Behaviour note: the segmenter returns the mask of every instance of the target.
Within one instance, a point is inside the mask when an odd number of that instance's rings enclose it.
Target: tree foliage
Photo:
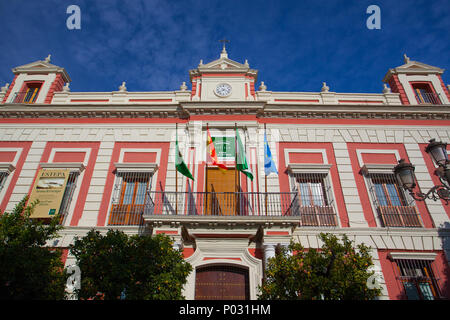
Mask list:
[[[52,299],[63,299],[65,295],[65,285],[67,276],[61,258],[61,251],[57,249],[46,247],[47,242],[57,237],[58,231],[62,228],[59,224],[59,216],[52,218],[49,223],[44,221],[29,218],[37,202],[27,205],[28,197],[24,197],[15,207],[11,213],[4,212],[0,218],[0,299],[37,299],[41,300]]]
[[[182,253],[172,248],[172,241],[168,236],[162,235],[151,236],[139,235],[128,236],[121,231],[109,230],[105,236],[98,231],[90,230],[86,236],[80,239],[76,239],[70,250],[77,260],[77,264],[80,268],[81,274],[81,288],[75,291],[79,299],[117,299],[174,300],[183,299],[182,288],[186,282],[188,276],[192,269],[191,265],[184,261]]]
[[[373,264],[370,252],[370,248],[363,244],[358,245],[356,249],[345,234],[341,243],[336,235],[320,234],[323,245],[320,250],[303,248],[300,244],[291,242],[289,250],[281,248],[279,254],[269,260],[266,272],[266,279],[259,288],[260,293],[258,299],[264,299],[281,300],[285,299],[292,300],[296,299],[307,300],[372,300],[380,294],[380,289],[367,286],[368,280],[375,272],[368,270]]]

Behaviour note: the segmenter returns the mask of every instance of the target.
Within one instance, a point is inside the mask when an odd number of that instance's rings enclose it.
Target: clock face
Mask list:
[[[231,91],[232,89],[230,85],[226,83],[221,83],[216,86],[215,91],[216,95],[220,96],[221,97],[225,97],[231,94]]]

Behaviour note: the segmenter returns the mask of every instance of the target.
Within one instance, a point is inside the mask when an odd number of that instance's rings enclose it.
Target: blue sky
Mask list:
[[[2,35],[0,46],[0,87],[13,80],[12,67],[43,59],[52,53],[52,63],[65,68],[72,79],[71,91],[116,91],[121,82],[126,80],[128,91],[156,91],[177,90],[183,81],[189,82],[188,70],[196,67],[201,59],[206,63],[219,57],[221,46],[218,40],[225,38],[231,41],[227,47],[230,59],[243,63],[247,58],[251,68],[259,70],[257,87],[262,80],[272,91],[319,91],[324,80],[333,92],[382,92],[382,79],[389,68],[403,65],[403,53],[407,54],[411,59],[449,70],[443,75],[444,83],[450,84],[450,22],[448,0],[369,1],[301,0],[292,1],[274,0],[269,1],[243,0],[190,0],[178,1],[156,0],[69,0],[0,0],[0,28]],[[81,8],[81,30],[69,30],[66,26],[66,9],[73,3]],[[367,8],[372,3],[381,8],[381,30],[370,30],[366,28]]]

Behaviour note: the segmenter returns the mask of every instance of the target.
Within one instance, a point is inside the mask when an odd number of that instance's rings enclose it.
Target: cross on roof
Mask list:
[[[226,43],[230,43],[230,41],[226,39],[223,39],[218,41],[221,42],[223,45],[223,52],[226,52]]]

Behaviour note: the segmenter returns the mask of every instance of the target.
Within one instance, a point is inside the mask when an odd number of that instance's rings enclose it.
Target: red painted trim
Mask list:
[[[15,170],[12,173],[12,177],[9,184],[1,203],[0,207],[0,211],[3,212],[6,208],[9,201],[14,188],[21,173],[22,168],[25,161],[28,155],[32,142],[21,142],[5,141],[0,141],[0,152],[2,148],[22,148],[20,156],[17,162]]]
[[[243,77],[246,75],[243,73],[206,73],[202,74],[202,77],[234,77],[238,76]]]
[[[68,118],[64,119],[48,118],[39,118],[17,119],[10,119],[0,118],[0,123],[31,123],[54,124],[60,124],[65,123],[69,124],[76,123],[76,124],[81,123],[113,123],[130,123],[134,124],[139,123],[187,123],[188,120],[179,119],[161,118],[145,118],[141,119],[131,118]]]
[[[184,248],[182,254],[183,254],[183,258],[185,258],[185,259],[193,255],[195,251],[195,249],[193,248]]]
[[[394,74],[390,79],[389,81],[389,85],[391,89],[391,92],[400,94],[400,99],[402,103],[402,104],[409,105],[410,103],[407,96],[403,86],[400,82],[398,78],[398,75]]]
[[[71,99],[70,102],[109,102],[109,99]]]
[[[296,99],[274,99],[275,102],[304,102],[319,103],[319,100],[317,99],[308,100]]]
[[[430,175],[434,185],[441,185],[441,183],[438,177],[434,173],[436,169],[436,168],[430,156],[425,150],[425,149],[428,144],[422,143],[423,144],[419,144],[426,166]],[[447,215],[450,220],[450,207],[449,205],[445,205],[445,201],[441,200],[441,202]],[[450,145],[447,145],[447,149],[450,154]]]
[[[61,260],[63,264],[65,264],[68,256],[69,250],[68,248],[62,248],[61,251],[62,251],[61,254]]]
[[[268,231],[267,230],[266,235],[289,235],[289,232],[287,231]]]
[[[423,120],[373,119],[297,119],[275,118],[258,118],[252,115],[192,115],[189,120],[174,118],[67,118],[63,119],[47,118],[0,118],[0,123],[17,123],[21,124],[26,123],[56,124],[87,123],[93,124],[110,123],[131,123],[135,124],[140,123],[185,123],[196,120],[220,121],[225,120],[253,120],[259,123],[288,124],[312,124],[323,125],[339,124],[343,125],[347,124],[352,125],[377,125],[384,126],[388,125],[401,126],[450,126],[450,120]]]
[[[4,98],[2,102],[2,103],[6,103],[7,100],[15,84],[16,78],[17,80],[18,75],[14,75],[16,76],[14,77],[12,82],[9,86]]]
[[[0,162],[12,162],[14,159],[17,153],[17,151],[1,151],[1,148],[0,150]]]
[[[156,234],[169,234],[178,235],[178,231],[168,230],[158,230],[157,229]]]
[[[62,91],[63,87],[65,83],[64,78],[63,80],[62,74],[58,73],[58,75],[57,73],[55,79],[52,83],[45,99],[44,103],[50,104],[53,98],[54,94],[54,92],[58,91]]]
[[[210,260],[224,259],[228,260],[232,260],[241,261],[241,258],[225,257],[207,257],[203,258],[203,261]]]
[[[249,253],[256,258],[261,259],[263,258],[263,250],[262,250],[259,248],[248,248]]]
[[[360,172],[361,168],[357,158],[356,150],[372,149],[381,150],[398,150],[399,156],[409,162],[409,160],[404,145],[402,144],[374,143],[347,143],[348,150],[353,172],[359,195],[363,209],[364,216],[370,228],[371,227],[377,227],[377,219],[371,205],[372,202],[368,193],[365,183],[364,178]],[[416,205],[424,224],[424,228],[434,228],[434,224],[425,203],[418,201],[417,200]]]
[[[152,148],[161,149],[159,168],[155,174],[157,175],[156,188],[157,191],[161,191],[165,188],[170,142],[116,142],[113,151],[111,158],[110,165],[109,165],[105,187],[99,210],[97,221],[97,226],[103,226],[107,224],[106,219],[108,215],[108,209],[110,204],[115,176],[114,172],[115,168],[114,163],[119,161],[120,151],[123,148]]]
[[[249,84],[245,83],[245,98],[247,99],[249,94],[248,93],[248,85]]]
[[[349,227],[349,220],[341,185],[333,149],[332,143],[301,142],[281,142],[277,144],[278,159],[279,183],[281,192],[290,192],[289,187],[289,178],[285,162],[285,149],[325,149],[326,151],[328,161],[332,166],[330,170],[331,181],[333,185],[335,200],[337,207],[339,219],[342,227]]]
[[[84,208],[92,176],[100,145],[100,142],[47,142],[46,146],[42,155],[40,162],[47,163],[52,149],[55,148],[90,148],[91,150],[87,165],[84,174],[82,183],[78,186],[79,181],[76,186],[80,188],[79,191],[77,200],[70,224],[70,226],[77,226],[80,219],[83,213]],[[39,166],[32,183],[30,187],[29,194],[30,194],[34,184],[40,166]]]
[[[383,101],[376,101],[360,100],[338,100],[339,103],[366,103],[379,104],[383,104]]]
[[[170,99],[129,99],[129,102],[171,102],[174,100]]]
[[[450,101],[450,93],[446,86],[445,85],[441,76],[442,75],[437,75],[437,76],[440,81],[441,86],[447,97],[448,101]]]

